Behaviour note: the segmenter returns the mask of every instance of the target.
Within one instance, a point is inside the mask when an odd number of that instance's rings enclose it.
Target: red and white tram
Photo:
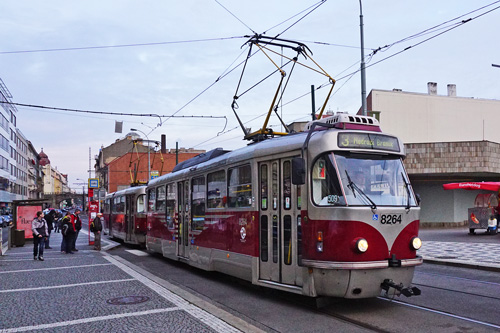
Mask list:
[[[108,233],[111,237],[122,240],[126,243],[144,245],[146,238],[146,209],[145,200],[146,186],[138,186],[122,190],[106,195],[103,207],[103,216],[105,221],[104,226],[104,231]]]
[[[309,123],[308,131],[270,139],[230,152],[215,150],[179,164],[173,172],[151,181],[147,187],[147,249],[203,269],[218,271],[250,281],[254,284],[312,296],[329,296],[349,298],[362,298],[379,296],[384,288],[389,295],[402,293],[407,296],[420,294],[420,290],[411,287],[414,269],[423,260],[416,253],[421,244],[418,234],[420,209],[403,164],[404,146],[398,138],[382,133],[376,118],[341,114]]]

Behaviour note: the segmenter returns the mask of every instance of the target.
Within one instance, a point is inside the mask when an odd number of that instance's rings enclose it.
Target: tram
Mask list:
[[[146,186],[137,186],[111,193],[105,196],[103,208],[104,228],[104,232],[108,233],[113,238],[119,239],[130,244],[145,245],[146,237],[146,221],[147,217],[145,207]]]
[[[364,298],[375,297],[381,294],[410,296],[421,294],[417,287],[411,287],[415,266],[422,264],[422,258],[416,255],[422,243],[418,237],[420,207],[402,162],[405,156],[403,143],[396,137],[383,133],[377,120],[371,117],[338,114],[334,116],[310,122],[305,131],[254,143],[234,151],[214,150],[178,164],[173,172],[150,181],[146,188],[147,214],[146,246],[148,250],[208,271],[217,271],[250,281],[254,284],[310,296],[328,296],[348,298]],[[122,203],[127,197],[127,190],[115,194],[108,200]],[[116,230],[122,222],[112,221],[111,235],[121,235],[122,229]]]

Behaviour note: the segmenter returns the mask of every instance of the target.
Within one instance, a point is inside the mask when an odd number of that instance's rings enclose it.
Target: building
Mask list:
[[[437,95],[437,83],[429,83],[427,93],[406,92],[396,89],[392,91],[372,90],[367,99],[367,109],[378,117],[383,131],[398,136],[405,144],[407,156],[405,164],[415,192],[421,195],[422,200],[421,221],[425,223],[450,222],[462,222],[468,219],[467,208],[473,207],[475,197],[480,191],[466,191],[462,190],[444,191],[441,185],[451,182],[474,181],[500,181],[500,131],[496,128],[500,120],[500,101],[461,97],[456,96],[456,85],[448,85],[446,95]]]
[[[151,172],[154,177],[170,173],[176,164],[200,154],[205,152],[205,150],[200,150],[181,148],[177,151],[175,149],[171,149],[164,154],[160,153],[160,149],[155,149],[152,145],[148,146],[151,142],[144,142],[138,134],[134,132],[130,132],[122,139],[116,140],[116,142],[107,147],[102,147],[96,157],[95,168],[95,174],[98,179],[101,186],[108,193],[123,189],[131,186],[131,183],[147,183],[148,179],[148,148],[150,149],[149,156],[151,164]]]
[[[15,194],[11,193],[14,188],[15,181],[17,180],[15,175],[16,159],[15,161],[16,141],[16,118],[17,110],[14,105],[8,104],[11,102],[12,96],[2,80],[0,78],[0,164],[0,209],[5,210],[15,198]]]
[[[46,153],[43,150],[39,153],[40,161],[39,163],[41,167],[44,174],[43,189],[43,193],[47,195],[54,194],[59,194],[69,192],[68,179],[68,175],[60,172],[55,168],[51,166],[50,161]]]
[[[28,199],[40,199],[43,192],[43,172],[40,166],[40,157],[38,153],[31,142],[28,140]]]
[[[15,137],[15,149],[11,145],[11,157],[15,159],[16,163],[11,165],[11,173],[15,178],[15,179],[11,193],[14,194],[15,200],[23,200],[28,199],[28,140],[24,136],[20,130],[16,128]]]

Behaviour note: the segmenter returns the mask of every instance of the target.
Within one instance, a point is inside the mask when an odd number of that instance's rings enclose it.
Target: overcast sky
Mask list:
[[[160,134],[167,134],[167,148],[183,147],[209,150],[218,147],[235,149],[246,144],[231,107],[242,68],[241,63],[248,52],[246,35],[257,33],[303,42],[311,49],[314,60],[337,81],[333,95],[327,105],[328,110],[355,113],[361,106],[360,74],[349,75],[358,69],[360,59],[359,0],[328,0],[300,21],[319,2],[306,0],[268,1],[206,1],[50,0],[42,1],[2,0],[0,7],[0,76],[16,103],[70,109],[131,114],[148,114],[186,116],[227,116],[227,125],[224,119],[138,117],[119,115],[101,115],[18,106],[17,126],[38,151],[44,150],[58,170],[69,175],[70,186],[78,189],[76,178],[88,179],[89,147],[93,160],[101,146],[108,146],[135,127],[146,133],[150,140],[160,140]],[[367,90],[396,88],[411,92],[426,93],[428,81],[438,82],[438,94],[446,96],[446,84],[457,84],[457,96],[490,99],[500,99],[499,81],[500,69],[491,65],[500,63],[500,8],[500,1],[418,0],[413,1],[365,0],[363,4],[365,43]],[[320,86],[329,82],[325,76],[297,66],[291,76],[280,110],[286,123],[309,120],[311,110],[311,97],[296,98],[310,92],[310,85]],[[245,126],[258,130],[265,117],[255,118],[267,112],[279,80],[276,74],[238,99],[238,112]],[[263,54],[259,51],[248,61],[239,94],[259,81],[276,68]],[[440,30],[432,30],[418,38],[410,39],[383,49],[372,56],[372,51],[437,26]],[[330,86],[317,91],[316,106],[320,107]],[[115,121],[123,121],[123,133],[115,134]],[[274,116],[270,122],[274,130],[281,130]],[[459,23],[470,18],[476,18],[464,24]],[[291,68],[286,66],[287,77]]]

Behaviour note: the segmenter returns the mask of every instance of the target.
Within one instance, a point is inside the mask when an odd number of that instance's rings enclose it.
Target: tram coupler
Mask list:
[[[385,279],[381,285],[381,288],[387,292],[388,292],[390,288],[394,288],[406,297],[417,296],[421,295],[421,291],[419,288],[415,287],[405,287],[402,283],[398,284],[396,284],[393,280],[389,279]]]

